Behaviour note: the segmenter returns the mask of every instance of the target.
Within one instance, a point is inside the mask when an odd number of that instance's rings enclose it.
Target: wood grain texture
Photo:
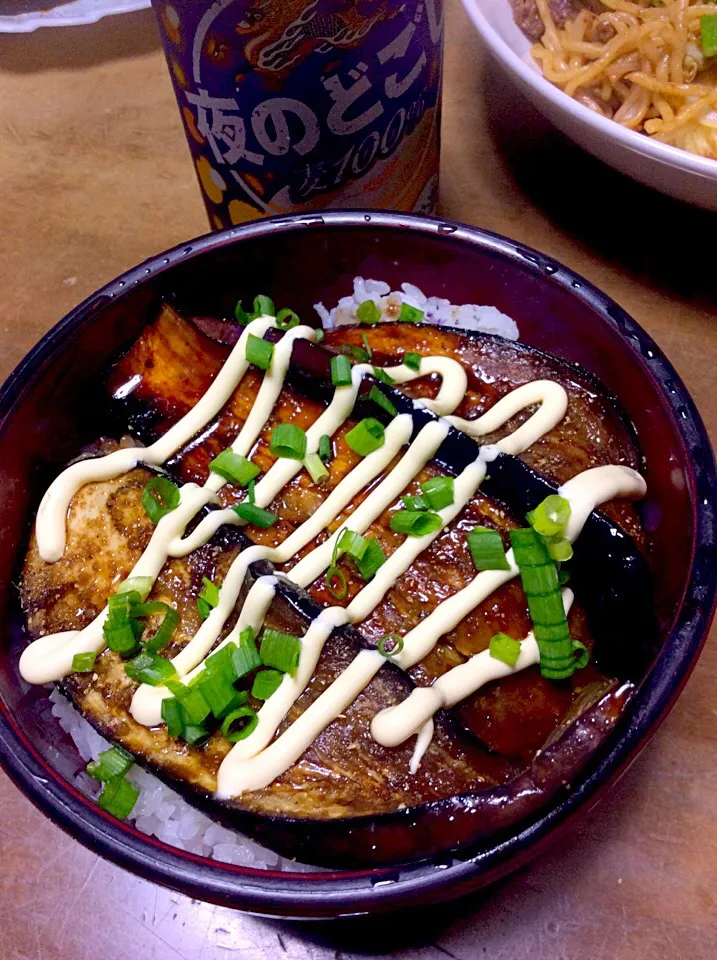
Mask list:
[[[401,960],[671,960],[712,960],[717,954],[717,826],[714,821],[717,780],[717,634],[715,630],[681,699],[645,753],[589,820],[541,860],[484,894],[419,922],[295,926],[268,922],[195,901],[147,883],[99,859],[53,826],[0,774],[0,954],[4,960],[283,960],[352,960],[391,954]],[[108,20],[94,26],[0,37],[0,376],[6,375],[35,341],[70,308],[114,275],[150,255],[205,231],[206,221],[150,14],[141,13]],[[714,391],[717,311],[713,259],[714,217],[658,196],[602,166],[554,133],[483,60],[480,48],[456,0],[449,1],[441,212],[530,243],[577,270],[618,300],[658,340],[691,390],[713,438],[717,438],[717,398]]]

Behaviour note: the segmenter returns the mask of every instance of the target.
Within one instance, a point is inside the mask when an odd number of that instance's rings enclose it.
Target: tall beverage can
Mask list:
[[[437,195],[443,30],[443,0],[152,0],[187,138],[212,226],[219,229],[258,217],[332,207],[354,207],[433,212]]]

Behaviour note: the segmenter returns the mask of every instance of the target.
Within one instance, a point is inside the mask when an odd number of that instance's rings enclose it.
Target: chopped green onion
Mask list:
[[[365,538],[359,534],[347,528],[342,531],[336,542],[336,546],[339,550],[343,550],[355,560],[359,560],[363,555],[367,546],[367,542]]]
[[[254,632],[250,626],[241,631],[237,650],[233,653],[232,659],[237,678],[241,679],[262,664],[254,639]]]
[[[359,305],[356,311],[357,318],[362,323],[369,325],[375,325],[381,320],[381,310],[373,300],[366,300]]]
[[[571,543],[565,538],[552,538],[546,540],[546,547],[551,558],[557,562],[564,562],[571,559],[573,555],[573,549]]]
[[[98,754],[97,761],[92,761],[87,764],[86,771],[93,778],[103,782],[107,782],[115,778],[124,776],[134,764],[134,759],[131,754],[119,747],[114,746]]]
[[[510,565],[506,556],[505,551],[500,533],[496,530],[483,527],[477,527],[467,534],[467,540],[469,548],[476,570],[480,571],[487,570],[510,570]]]
[[[276,315],[276,325],[279,330],[285,331],[294,328],[300,324],[300,319],[294,311],[288,308],[282,308]]]
[[[158,523],[160,519],[176,508],[180,502],[180,493],[178,487],[165,477],[155,476],[150,479],[144,488],[141,498],[141,502],[150,520],[154,524]]]
[[[330,566],[333,567],[337,565],[339,553],[339,545],[344,533],[348,528],[344,527],[339,530],[334,541],[334,546],[333,546],[331,562]]]
[[[255,490],[256,482],[253,478],[247,485],[247,497],[248,503],[253,505],[255,502]]]
[[[429,507],[428,501],[422,496],[403,495],[402,501],[406,509],[410,511],[427,511]]]
[[[221,727],[221,733],[228,741],[233,743],[243,740],[251,734],[258,724],[258,718],[256,713],[250,706],[242,706],[227,715],[223,721]]]
[[[176,697],[168,697],[162,700],[161,707],[161,716],[167,727],[167,732],[170,737],[175,738],[182,737],[184,732],[185,725],[180,702]]]
[[[92,652],[74,654],[71,667],[73,672],[89,672],[93,669],[96,659],[96,653]]]
[[[200,748],[205,745],[209,738],[209,731],[203,725],[187,723],[184,727],[184,731],[182,735],[183,739],[190,745]]]
[[[345,435],[346,442],[352,450],[361,456],[365,456],[382,447],[385,441],[385,433],[383,425],[377,420],[373,418],[364,418]]]
[[[254,319],[260,316],[275,316],[276,312],[273,300],[269,297],[265,295],[257,295],[253,301],[254,315],[253,319]]]
[[[205,668],[209,673],[218,674],[224,677],[228,682],[233,683],[239,678],[233,661],[234,655],[237,650],[237,645],[231,641],[226,643],[207,658],[205,664]]]
[[[304,461],[304,465],[311,477],[313,483],[320,483],[328,477],[329,473],[318,453],[313,453],[308,455]]]
[[[332,454],[331,443],[331,438],[327,435],[323,435],[320,437],[318,451],[320,457],[324,463],[330,459]]]
[[[217,718],[222,717],[235,702],[237,692],[231,682],[221,673],[203,669],[199,686],[202,695],[208,704],[213,715]]]
[[[550,558],[543,538],[532,527],[511,531],[510,535],[516,563],[519,567],[523,588],[526,595],[534,633],[540,653],[540,667],[542,675],[550,679],[561,679],[571,676],[575,668],[572,640],[568,626],[558,580],[557,566]]]
[[[156,653],[168,644],[179,622],[179,613],[167,604],[159,601],[154,601],[145,603],[132,605],[128,615],[133,619],[159,614],[163,614],[163,621],[156,633],[143,644],[145,651]]]
[[[701,40],[702,49],[705,56],[709,57],[717,55],[717,15],[713,14],[700,17]]]
[[[315,343],[322,343],[325,338],[325,334],[323,328],[317,328],[315,331]]]
[[[140,601],[144,601],[151,591],[153,584],[153,578],[146,576],[138,576],[128,578],[120,583],[116,589],[115,594],[138,593],[140,597]]]
[[[375,575],[378,570],[386,561],[386,555],[380,543],[375,538],[371,538],[366,541],[366,545],[363,553],[360,558],[356,558],[356,566],[359,574],[364,580],[368,581]]]
[[[241,486],[245,486],[260,473],[260,468],[245,457],[236,453],[230,448],[223,451],[209,463],[209,469],[226,480]]]
[[[369,342],[366,333],[362,331],[361,333],[363,344],[364,342],[364,347],[368,360],[370,360],[372,356],[372,350]]]
[[[260,700],[266,700],[274,694],[283,681],[284,674],[279,671],[271,669],[266,669],[258,672],[255,677],[251,691],[251,696]]]
[[[244,310],[243,305],[241,300],[239,300],[235,307],[234,313],[235,319],[240,325],[245,326],[254,318]]]
[[[119,819],[124,819],[132,812],[140,792],[136,787],[122,777],[117,777],[105,785],[98,799],[98,805],[104,810]]]
[[[200,682],[190,686],[182,684],[175,688],[175,694],[181,705],[185,725],[200,725],[212,711],[202,692]],[[197,679],[202,679],[201,673]]]
[[[398,322],[403,322],[418,323],[424,318],[425,312],[404,302],[401,307],[398,317]]]
[[[412,370],[418,372],[420,369],[422,358],[420,354],[413,352],[404,353],[403,359],[403,363]]]
[[[585,644],[580,641],[573,639],[572,642],[572,649],[575,656],[575,669],[582,669],[587,666],[590,659],[590,653]]]
[[[571,510],[568,500],[558,495],[549,495],[536,508],[527,515],[530,524],[537,533],[544,537],[562,536],[570,518]]]
[[[235,513],[242,519],[262,529],[267,529],[273,525],[278,520],[278,516],[269,511],[248,502],[242,502],[232,507]]]
[[[139,646],[137,635],[130,620],[118,626],[111,626],[109,617],[103,625],[103,633],[105,641],[110,650],[121,655],[128,656],[135,652]]]
[[[176,676],[176,671],[171,662],[146,649],[125,664],[125,672],[133,680],[153,686],[163,685],[167,680],[172,679]]]
[[[500,631],[491,638],[489,646],[489,652],[490,656],[503,662],[511,667],[515,667],[520,654],[521,646],[519,641]]]
[[[434,477],[420,484],[421,490],[431,509],[435,511],[442,509],[454,503],[454,479],[451,477]]]
[[[432,533],[440,529],[442,525],[442,519],[437,513],[400,510],[391,517],[390,526],[392,530],[412,536],[421,537]]]
[[[294,676],[299,660],[301,648],[301,641],[299,637],[281,632],[273,629],[268,628],[264,630],[260,648],[260,656],[263,664]]]
[[[357,363],[367,363],[371,358],[370,353],[363,348],[355,345],[347,345],[345,344],[340,346],[339,351],[343,355],[351,356]]]
[[[203,577],[203,588],[197,599],[197,605],[201,619],[204,620],[210,615],[212,609],[216,608],[219,602],[219,594],[220,588],[211,581],[207,577]]]
[[[305,431],[297,425],[288,423],[282,423],[276,425],[273,429],[270,442],[270,451],[275,457],[303,460],[306,454],[307,439]]]
[[[374,366],[372,369],[372,373],[375,378],[384,383],[388,385],[394,385],[396,382],[386,371],[379,367]]]
[[[351,386],[352,382],[352,369],[350,361],[346,356],[339,354],[331,358],[330,364],[332,384],[337,387]]]
[[[558,573],[558,577],[559,585],[563,586],[569,583],[570,579],[570,574],[567,570],[563,568],[559,568]]]
[[[274,348],[274,344],[264,339],[253,334],[248,334],[245,352],[246,360],[259,368],[266,371],[270,369]]]
[[[377,648],[379,653],[385,658],[389,658],[400,654],[404,646],[404,639],[398,633],[389,633],[382,637],[378,642]]]
[[[387,398],[379,388],[374,385],[371,388],[369,392],[369,399],[373,401],[391,416],[393,417],[397,415],[397,410],[393,403]]]
[[[346,576],[338,566],[332,565],[327,569],[324,579],[328,590],[335,599],[340,601],[346,598],[348,590]],[[333,585],[335,580],[338,580],[339,584],[338,586]]]

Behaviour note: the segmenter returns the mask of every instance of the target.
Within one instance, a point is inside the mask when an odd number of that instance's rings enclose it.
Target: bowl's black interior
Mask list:
[[[707,632],[715,591],[715,519],[710,500],[716,479],[713,459],[702,423],[682,383],[653,342],[620,308],[565,268],[526,248],[476,230],[401,215],[336,213],[321,217],[268,220],[202,239],[137,267],[85,302],[51,331],[7,382],[0,398],[0,526],[4,548],[0,557],[0,599],[3,627],[0,661],[0,758],[13,777],[47,813],[89,846],[143,875],[204,898],[282,916],[328,916],[451,896],[498,876],[531,855],[538,843],[614,780],[660,720],[685,681]],[[33,511],[48,477],[88,441],[113,430],[89,378],[133,340],[164,297],[172,297],[186,311],[221,317],[230,314],[237,299],[263,291],[308,319],[317,299],[330,305],[349,292],[355,274],[385,280],[395,287],[405,280],[453,301],[493,304],[517,320],[522,341],[587,367],[617,396],[639,432],[649,492],[643,515],[650,538],[663,638],[662,651],[610,743],[564,795],[532,823],[518,825],[510,835],[467,857],[388,871],[307,875],[275,874],[211,862],[170,848],[105,815],[67,783],[80,767],[76,753],[49,717],[45,690],[26,688],[17,675],[17,655],[24,638],[14,582]]]

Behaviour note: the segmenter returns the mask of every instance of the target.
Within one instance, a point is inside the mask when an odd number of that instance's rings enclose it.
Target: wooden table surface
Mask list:
[[[0,774],[0,959],[8,960],[215,960],[222,958],[324,960],[385,955],[420,960],[520,960],[712,960],[717,954],[717,638],[715,632],[678,704],[644,753],[591,818],[544,858],[492,889],[448,910],[406,923],[291,925],[265,921],[192,900],[136,878],[87,851],[49,822]],[[0,376],[5,376],[35,341],[71,307],[120,272],[152,254],[206,231],[205,217],[151,15],[146,12],[108,19],[93,26],[0,37]],[[713,437],[717,437],[715,216],[673,203],[612,172],[552,132],[484,62],[477,40],[456,0],[451,0],[448,22],[441,213],[524,241],[568,264],[614,297],[656,338],[689,386]]]

